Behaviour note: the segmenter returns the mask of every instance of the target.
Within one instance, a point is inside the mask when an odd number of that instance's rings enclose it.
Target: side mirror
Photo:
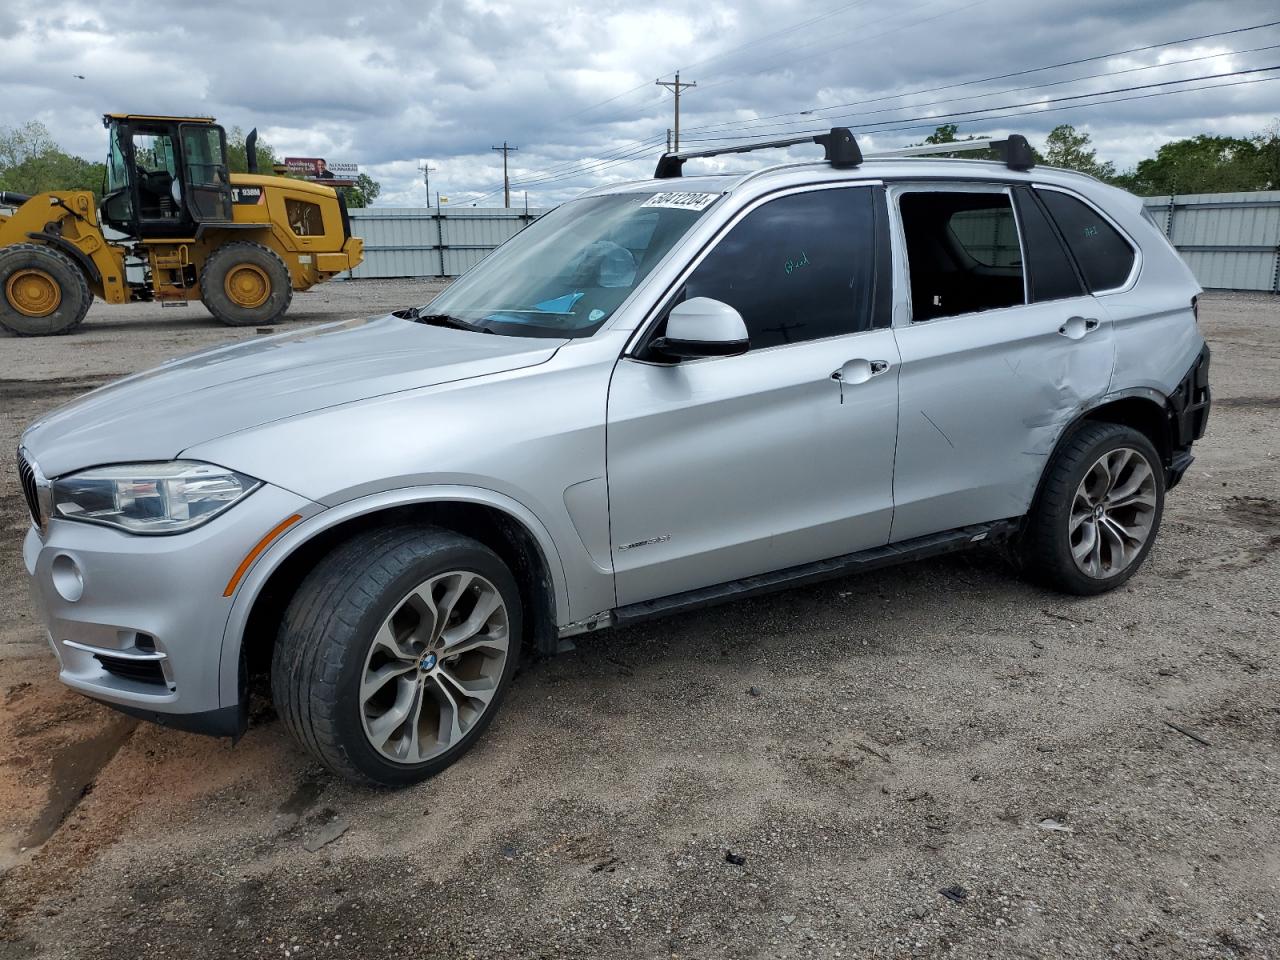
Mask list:
[[[737,310],[728,304],[710,298],[696,297],[676,305],[668,315],[665,335],[653,341],[648,348],[655,358],[672,362],[691,359],[732,356],[747,352],[750,343],[745,322]]]

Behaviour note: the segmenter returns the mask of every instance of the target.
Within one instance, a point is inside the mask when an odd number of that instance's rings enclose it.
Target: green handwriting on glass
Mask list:
[[[796,270],[808,265],[810,261],[807,257],[807,253],[802,250],[798,260],[790,258],[785,262],[784,267],[786,274],[790,275]]]

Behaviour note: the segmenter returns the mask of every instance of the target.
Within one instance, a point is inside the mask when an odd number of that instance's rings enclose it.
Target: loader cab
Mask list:
[[[109,226],[137,239],[162,239],[195,236],[201,224],[230,222],[232,218],[232,195],[228,169],[225,131],[209,118],[192,118],[109,115],[103,118],[109,137],[106,182],[102,204],[102,221]]]

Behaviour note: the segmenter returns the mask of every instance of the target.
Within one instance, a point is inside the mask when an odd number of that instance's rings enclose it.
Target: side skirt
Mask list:
[[[625,606],[614,610],[609,622],[615,625],[631,624],[723,603],[801,586],[906,562],[963,550],[982,544],[1007,540],[1019,529],[1020,517],[969,526],[841,556]],[[596,627],[609,624],[597,621]]]

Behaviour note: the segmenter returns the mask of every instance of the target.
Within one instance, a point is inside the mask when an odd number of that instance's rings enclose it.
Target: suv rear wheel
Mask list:
[[[516,668],[521,634],[521,610],[517,584],[503,562],[483,544],[441,528],[375,530],[345,543],[323,560],[301,585],[284,616],[272,666],[272,689],[278,711],[297,740],[334,773],[380,785],[399,786],[417,782],[450,765],[471,747],[490,722]]]
[[[1127,581],[1145,560],[1158,532],[1164,504],[1165,482],[1159,455],[1147,437],[1129,426],[1091,422],[1080,425],[1063,441],[1049,465],[1039,497],[1029,517],[1023,541],[1023,565],[1033,577],[1048,586],[1077,595],[1091,595],[1111,590]]]

